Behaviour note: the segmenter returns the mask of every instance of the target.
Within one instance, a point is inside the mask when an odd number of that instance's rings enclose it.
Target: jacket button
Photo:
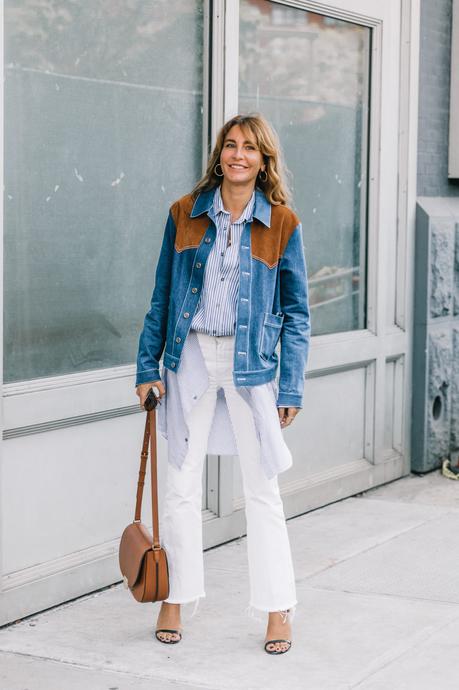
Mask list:
[[[171,365],[172,368],[175,368],[176,365],[175,362],[172,362]]]
[[[193,287],[191,291],[193,293],[197,293],[198,289],[195,287]]]
[[[181,338],[180,337],[176,337],[176,342],[179,343],[181,342]]]
[[[196,268],[199,268],[197,269],[201,268],[201,265],[203,265],[199,262],[196,263]]]
[[[206,237],[205,239],[205,243],[210,243],[210,241],[211,241],[209,237]]]
[[[189,318],[189,312],[186,312],[183,314],[184,318]]]

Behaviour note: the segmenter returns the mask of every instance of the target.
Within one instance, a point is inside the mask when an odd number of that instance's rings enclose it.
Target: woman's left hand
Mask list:
[[[291,407],[278,407],[278,411],[281,427],[284,428],[291,424],[293,420],[301,408]]]

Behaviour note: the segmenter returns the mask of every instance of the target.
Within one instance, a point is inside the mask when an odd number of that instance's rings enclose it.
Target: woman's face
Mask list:
[[[262,155],[258,147],[254,136],[249,129],[244,132],[239,125],[234,125],[228,132],[225,138],[220,156],[220,162],[224,176],[227,182],[246,185],[250,183],[255,184],[257,176],[260,170],[264,170],[265,166]]]

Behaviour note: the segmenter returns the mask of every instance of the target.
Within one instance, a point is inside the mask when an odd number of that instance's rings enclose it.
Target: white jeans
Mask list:
[[[209,377],[209,387],[193,407],[187,422],[189,428],[188,451],[180,470],[168,462],[166,495],[164,499],[161,524],[161,540],[168,556],[170,587],[169,597],[164,601],[171,603],[196,602],[194,616],[200,598],[205,596],[202,532],[202,476],[208,437],[216,404],[217,390],[223,387],[236,439],[243,483],[247,528],[247,548],[250,591],[249,616],[255,608],[264,612],[291,609],[291,618],[297,603],[294,574],[288,533],[277,478],[267,479],[260,464],[259,447],[251,408],[235,389],[232,374],[235,336],[213,336],[197,333]]]

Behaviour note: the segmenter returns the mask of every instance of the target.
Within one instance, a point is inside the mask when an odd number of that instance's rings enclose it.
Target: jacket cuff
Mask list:
[[[160,374],[159,369],[154,369],[146,370],[141,372],[137,372],[136,376],[135,387],[141,384],[156,381],[161,380]]]
[[[295,394],[285,393],[280,392],[276,404],[277,407],[293,407],[302,408],[302,395]]]

